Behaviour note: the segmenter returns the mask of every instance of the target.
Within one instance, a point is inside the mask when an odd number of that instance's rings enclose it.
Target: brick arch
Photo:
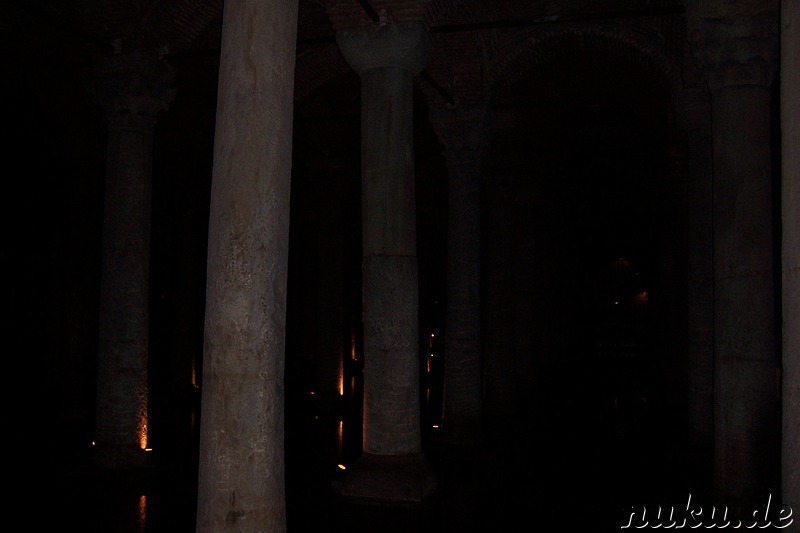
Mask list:
[[[324,46],[298,56],[295,67],[295,101],[302,101],[328,82],[338,77],[352,72],[351,68],[344,59],[336,43],[333,42]]]
[[[637,28],[626,28],[584,24],[568,26],[543,30],[539,28],[529,28],[518,33],[495,48],[495,52],[487,63],[487,93],[497,95],[523,78],[539,65],[561,59],[565,52],[601,51],[613,57],[619,58],[641,67],[644,72],[650,73],[674,98],[681,93],[682,85],[681,73],[675,60],[666,53],[657,34]]]
[[[428,25],[445,24],[453,20],[459,21],[464,19],[471,20],[476,17],[476,11],[481,11],[480,6],[477,6],[470,2],[466,2],[463,0],[430,0],[427,5],[426,21]]]

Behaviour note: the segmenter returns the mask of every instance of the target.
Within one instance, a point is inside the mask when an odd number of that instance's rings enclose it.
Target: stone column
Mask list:
[[[310,194],[314,196],[313,205],[316,216],[313,221],[313,255],[316,266],[315,276],[309,283],[312,296],[311,306],[314,313],[313,329],[308,331],[314,342],[312,383],[315,391],[314,402],[315,414],[320,417],[315,424],[323,433],[325,443],[335,443],[332,455],[318,456],[319,460],[328,467],[343,462],[343,444],[345,432],[349,435],[352,429],[349,423],[345,429],[344,412],[345,374],[345,341],[345,244],[344,209],[346,204],[341,177],[344,171],[343,162],[329,158],[325,161],[317,159],[306,163],[313,175]],[[346,355],[350,359],[350,351]]]
[[[504,175],[497,175],[486,189],[486,236],[485,251],[486,259],[484,277],[486,285],[484,306],[485,310],[484,335],[485,354],[484,369],[485,395],[483,409],[487,434],[502,434],[510,424],[515,408],[516,387],[514,354],[517,352],[514,331],[516,316],[515,282],[516,272],[515,268],[514,213],[515,209],[512,179]],[[503,168],[500,172],[505,173],[509,171]]]
[[[386,24],[336,32],[337,42],[347,61],[361,76],[362,200],[362,292],[364,337],[364,393],[363,456],[340,489],[343,495],[352,499],[416,503],[427,497],[433,487],[428,466],[421,452],[418,310],[418,295],[413,138],[413,77],[426,63],[430,45],[424,25],[416,22]]]
[[[218,98],[210,210],[198,484],[197,531],[286,531],[284,443],[284,371],[286,304],[295,55],[298,3],[273,0],[233,0],[224,3]]]
[[[324,167],[320,164],[319,173],[326,172],[331,175],[321,179],[324,184],[317,192],[317,247],[316,251],[318,268],[316,297],[315,301],[316,321],[316,344],[315,381],[317,389],[317,401],[324,405],[324,410],[341,415],[338,411],[344,390],[344,349],[345,345],[344,300],[344,215],[342,211],[344,203],[341,181],[338,174],[342,172],[341,165],[332,162],[332,166]]]
[[[480,248],[480,164],[486,138],[484,127],[486,109],[485,105],[467,105],[452,110],[436,109],[431,111],[431,120],[444,147],[444,153],[449,175],[447,275],[447,300],[445,338],[443,431],[448,442],[468,446],[478,444],[481,434],[481,417],[483,385],[481,353]]]
[[[772,215],[771,86],[777,66],[778,22],[776,2],[752,2],[736,4],[725,2],[700,2],[693,12],[695,52],[705,67],[711,95],[714,179],[713,190],[715,379],[714,384],[714,489],[719,504],[745,512],[765,502],[769,492],[776,493],[780,439],[777,334],[775,325],[774,232]]]
[[[713,360],[714,342],[713,282],[712,151],[710,100],[706,91],[687,90],[682,96],[677,108],[680,124],[686,133],[686,165],[688,208],[687,256],[688,260],[688,357],[689,363],[688,438],[692,456],[692,472],[698,485],[691,488],[696,492],[702,487],[709,488],[712,472],[706,465],[710,466],[713,449],[714,364]]]
[[[783,411],[782,490],[783,502],[795,511],[795,523],[800,509],[800,3],[795,0],[783,0],[782,4],[781,23],[781,90],[782,157],[783,172],[782,185],[782,218],[783,222],[782,243],[783,385]]]
[[[95,461],[98,466],[126,468],[144,466],[147,443],[149,308],[149,276],[153,131],[157,113],[165,108],[174,96],[172,72],[167,65],[142,51],[102,57],[97,66],[97,95],[106,113],[108,132],[102,247],[103,251],[101,282],[97,379]]]

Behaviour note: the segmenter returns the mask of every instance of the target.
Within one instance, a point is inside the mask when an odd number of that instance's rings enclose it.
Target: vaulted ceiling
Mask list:
[[[679,0],[300,0],[296,58],[293,217],[315,219],[317,202],[335,173],[345,196],[357,199],[359,139],[359,79],[340,54],[335,39],[336,30],[374,24],[381,16],[396,20],[424,19],[433,46],[429,64],[415,79],[417,117],[415,121],[420,247],[428,247],[440,272],[446,229],[447,173],[433,111],[456,112],[474,103],[489,103],[495,115],[484,164],[484,180],[513,185],[512,204],[552,220],[575,220],[602,233],[612,233],[622,225],[652,229],[642,218],[654,219],[664,213],[650,208],[664,188],[652,189],[653,168],[676,150],[674,106],[682,89],[698,87],[700,80],[689,51],[685,8]],[[223,3],[219,0],[132,0],[112,2],[93,0],[21,0],[7,3],[0,23],[2,87],[6,160],[20,164],[29,180],[17,180],[10,186],[7,227],[19,224],[56,247],[84,245],[74,268],[88,280],[97,274],[105,147],[102,111],[89,91],[96,57],[143,48],[157,52],[176,72],[176,95],[158,121],[155,133],[154,190],[154,247],[189,247],[202,257],[212,154]],[[33,255],[51,253],[20,246]],[[52,224],[68,223],[53,233]],[[75,235],[90,234],[88,241]]]

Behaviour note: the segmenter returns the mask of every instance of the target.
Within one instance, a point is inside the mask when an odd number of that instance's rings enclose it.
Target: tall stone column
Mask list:
[[[515,209],[512,179],[504,176],[495,176],[494,181],[486,190],[486,217],[485,270],[482,274],[486,284],[484,307],[485,311],[484,334],[485,355],[484,368],[485,395],[483,409],[487,434],[499,434],[507,428],[515,410],[516,366],[514,358],[516,351],[515,327],[516,309],[508,302],[515,302],[515,284],[516,272],[511,270],[516,266],[515,256],[514,227]],[[500,169],[504,174],[508,169]]]
[[[100,467],[123,468],[144,466],[146,460],[148,403],[149,277],[153,132],[157,113],[165,108],[174,96],[172,72],[167,65],[143,51],[102,57],[97,66],[97,95],[106,113],[108,132],[102,246],[103,254],[102,263],[97,371],[95,462]]]
[[[344,349],[345,345],[344,290],[344,238],[343,189],[338,174],[343,166],[332,161],[332,165],[324,169],[320,163],[319,173],[326,172],[332,174],[326,179],[327,183],[318,193],[317,208],[318,216],[316,230],[318,277],[315,303],[316,319],[316,344],[315,381],[317,389],[317,401],[325,404],[325,409],[331,412],[337,412],[344,390]]]
[[[687,237],[688,277],[689,282],[687,300],[688,314],[688,358],[689,362],[688,437],[693,462],[692,469],[697,485],[691,488],[696,492],[702,488],[710,488],[712,473],[709,467],[713,451],[714,360],[713,263],[713,222],[712,209],[713,201],[711,116],[709,95],[705,91],[687,90],[682,96],[677,108],[680,124],[686,133],[686,164],[688,209],[687,213],[688,225]]]
[[[285,331],[293,113],[293,93],[298,3],[274,0],[233,0],[224,3],[209,228],[204,352],[201,409],[197,517],[197,531],[285,531],[284,398]]]
[[[783,412],[782,489],[783,503],[791,507],[796,514],[800,509],[800,3],[794,0],[784,0],[782,4],[781,21],[781,91],[782,156],[783,173],[782,182],[782,257],[783,365]]]
[[[482,427],[481,423],[483,383],[481,354],[480,245],[480,171],[481,159],[486,138],[485,129],[486,105],[466,105],[452,110],[436,109],[431,111],[432,122],[445,149],[444,153],[449,175],[448,200],[447,303],[445,333],[443,432],[449,443],[469,446],[479,444]]]
[[[316,159],[307,163],[315,177],[313,192],[315,214],[312,240],[314,247],[316,270],[314,279],[310,281],[314,315],[313,328],[314,352],[312,381],[315,393],[314,399],[315,411],[320,417],[317,423],[325,436],[325,442],[336,443],[331,455],[318,458],[329,466],[343,462],[343,451],[345,434],[354,433],[349,419],[346,424],[344,419],[351,413],[344,413],[345,375],[345,357],[351,359],[350,349],[345,354],[345,346],[350,345],[345,340],[345,248],[344,211],[346,204],[341,176],[344,171],[343,162],[329,158],[325,161]]]
[[[425,26],[418,22],[384,24],[336,32],[337,42],[347,61],[361,76],[362,210],[362,288],[364,343],[364,389],[363,456],[352,469],[340,490],[343,496],[356,500],[374,500],[386,502],[420,502],[433,488],[429,468],[421,451],[418,313],[418,285],[413,137],[413,77],[426,63],[430,47]]]
[[[744,512],[766,501],[768,494],[777,492],[780,444],[778,357],[775,321],[774,232],[772,215],[771,86],[777,67],[778,35],[777,2],[699,2],[693,12],[693,47],[705,68],[711,95],[714,179],[713,189],[715,378],[714,383],[714,490],[719,503]]]

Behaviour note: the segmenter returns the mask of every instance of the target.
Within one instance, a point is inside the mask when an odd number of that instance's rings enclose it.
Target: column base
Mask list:
[[[334,489],[338,496],[347,504],[404,507],[424,507],[435,493],[438,486],[438,478],[433,468],[423,453],[404,455],[386,455],[364,454],[338,478],[334,482]]]

